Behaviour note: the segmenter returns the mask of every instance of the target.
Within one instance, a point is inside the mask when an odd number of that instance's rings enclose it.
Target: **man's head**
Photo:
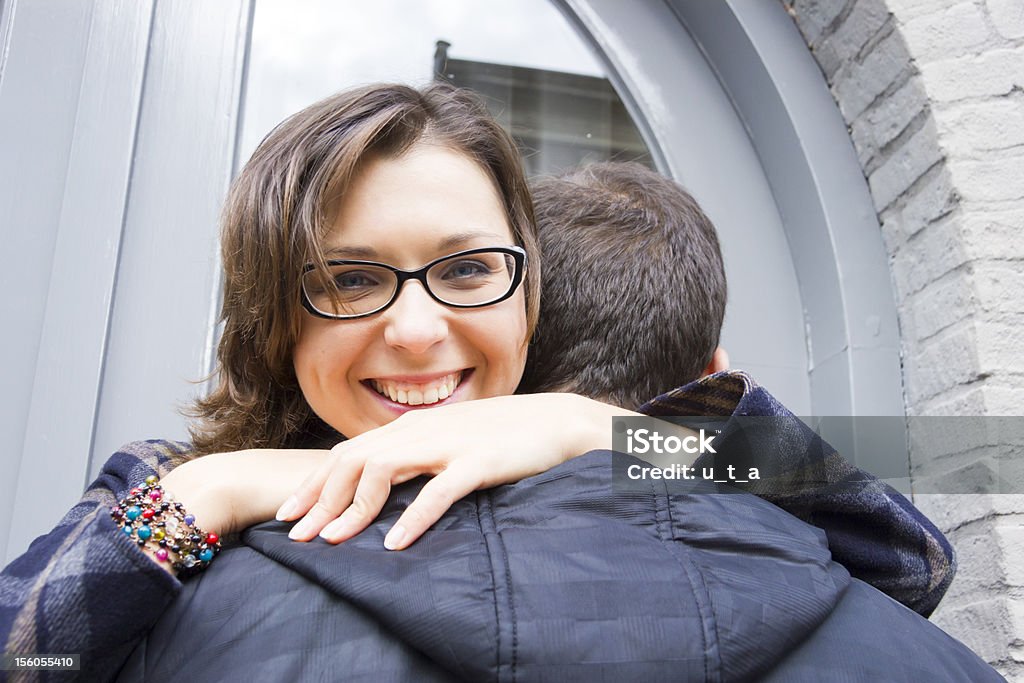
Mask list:
[[[677,184],[637,163],[602,163],[588,165],[560,177],[539,179],[534,186],[534,200],[543,257],[542,296],[539,322],[519,392],[574,391],[632,409],[656,395],[700,377],[716,353],[726,303],[726,280],[715,228],[690,194]]]

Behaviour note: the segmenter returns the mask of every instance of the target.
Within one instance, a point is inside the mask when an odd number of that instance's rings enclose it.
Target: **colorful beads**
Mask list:
[[[111,516],[121,528],[123,533],[141,547],[151,546],[154,557],[161,562],[168,562],[176,573],[182,578],[201,571],[212,561],[220,550],[220,537],[215,533],[206,533],[197,526],[195,517],[185,511],[181,503],[170,500],[170,496],[165,496],[156,476],[149,476],[142,487],[135,487],[130,490],[129,495],[110,511]]]

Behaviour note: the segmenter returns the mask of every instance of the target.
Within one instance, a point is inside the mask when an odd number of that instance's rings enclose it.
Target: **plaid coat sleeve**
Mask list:
[[[852,465],[743,372],[729,371],[716,374],[662,395],[641,406],[638,411],[653,416],[771,417],[790,427],[773,442],[759,438],[759,449],[770,462],[761,461],[772,474],[763,483],[742,487],[825,532],[832,556],[852,574],[926,617],[935,609],[954,577],[956,565],[953,549],[943,534],[909,500],[886,483]],[[708,464],[699,459],[695,465]]]
[[[80,502],[74,506],[52,531],[34,541],[26,552],[0,572],[0,639],[6,653],[29,654],[81,654],[81,680],[106,680],[115,675],[128,655],[182,587],[177,580],[146,557],[134,543],[125,537],[110,518],[108,509],[151,474],[164,475],[189,457],[185,444],[161,441],[131,443],[113,455],[105,464],[99,477],[90,485]],[[68,673],[44,672],[11,673],[11,680],[67,679]]]

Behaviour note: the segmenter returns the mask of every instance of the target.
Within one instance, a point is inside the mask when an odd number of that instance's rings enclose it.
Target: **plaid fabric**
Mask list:
[[[182,584],[150,560],[120,531],[109,516],[108,509],[151,474],[164,475],[186,459],[187,445],[163,440],[132,443],[113,455],[81,499],[50,533],[35,540],[25,553],[0,572],[0,639],[6,653],[33,654],[80,654],[82,669],[78,672],[28,672],[6,673],[11,681],[52,680],[104,680],[110,678],[180,590]]]
[[[948,588],[955,574],[955,553],[943,534],[900,493],[871,475],[854,467],[745,373],[726,370],[657,397],[637,410],[650,416],[779,417],[782,424],[800,425],[797,429],[773,430],[774,443],[761,440],[758,444],[773,473],[759,485],[741,487],[773,503],[802,520],[824,530],[834,559],[859,578],[926,617],[933,611]],[[706,455],[694,464],[704,467]]]
[[[80,501],[50,533],[34,541],[29,550],[0,573],[0,638],[7,653],[40,654],[81,653],[83,670],[78,674],[87,681],[110,678],[180,590],[180,583],[149,560],[117,530],[105,511],[152,473],[162,477],[188,458],[188,444],[164,441],[133,442],[113,455]],[[812,489],[795,496],[769,490],[755,492],[801,519],[825,530],[833,557],[855,575],[924,615],[930,614],[946,590],[954,574],[954,553],[943,535],[898,492],[853,467],[828,447],[821,449],[777,449],[781,466],[797,474],[810,471],[835,483],[856,482],[855,486]],[[640,411],[655,416],[791,415],[787,410],[743,372],[720,373],[658,397],[642,407]],[[11,680],[43,680],[67,678],[67,674],[40,672],[11,676]]]

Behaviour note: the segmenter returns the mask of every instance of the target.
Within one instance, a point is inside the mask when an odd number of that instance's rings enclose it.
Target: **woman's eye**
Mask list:
[[[491,271],[486,265],[478,261],[466,260],[462,260],[451,264],[446,267],[443,275],[443,279],[466,279],[490,275]]]
[[[379,280],[371,274],[360,271],[352,271],[335,275],[334,280],[336,288],[340,291],[348,292],[370,288],[374,287],[380,284]]]

